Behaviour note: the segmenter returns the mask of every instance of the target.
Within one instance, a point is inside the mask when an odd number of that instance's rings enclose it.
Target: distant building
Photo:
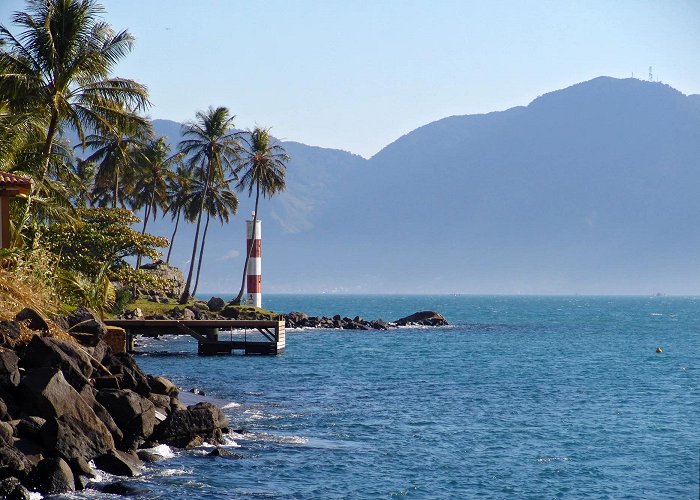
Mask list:
[[[0,172],[0,248],[7,248],[10,244],[9,202],[10,198],[17,197],[26,197],[29,193],[31,186],[31,179],[10,173]]]

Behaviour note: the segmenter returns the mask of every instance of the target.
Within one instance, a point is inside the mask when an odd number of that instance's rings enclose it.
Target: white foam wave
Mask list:
[[[162,477],[167,477],[183,475],[192,475],[194,471],[186,469],[180,469],[174,468],[172,469],[164,469],[158,472],[154,475]]]
[[[165,459],[169,459],[174,457],[177,455],[173,451],[169,446],[164,444],[160,444],[152,448],[150,448],[144,450],[160,456]]]
[[[232,402],[228,403],[223,406],[222,405],[222,409],[229,409],[239,407],[241,406],[241,404],[236,402]]]
[[[256,433],[252,435],[254,440],[278,443],[283,444],[305,444],[309,442],[308,438],[301,436],[289,435],[280,435],[264,433]]]
[[[224,436],[224,441],[223,446],[228,447],[232,447],[237,448],[241,446],[235,441],[234,436],[231,435],[236,433],[228,433],[230,434]],[[241,436],[238,434],[236,434],[236,436]]]

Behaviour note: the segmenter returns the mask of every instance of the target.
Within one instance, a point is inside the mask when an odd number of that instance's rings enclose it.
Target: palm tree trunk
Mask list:
[[[47,133],[47,138],[43,149],[44,159],[44,165],[40,176],[33,185],[28,197],[24,213],[22,218],[21,223],[17,229],[17,234],[21,233],[25,226],[29,224],[30,218],[30,213],[32,202],[32,196],[43,182],[48,173],[51,157],[51,151],[58,124],[58,112],[54,110],[52,113],[51,119]]]
[[[242,298],[246,282],[247,273],[247,269],[252,250],[254,246],[256,226],[258,211],[258,206],[260,191],[260,185],[261,184],[257,183],[256,188],[256,194],[255,205],[251,238],[251,243],[250,248],[247,249],[246,256],[243,269],[243,273],[241,285],[239,293],[233,301],[234,304],[240,305]]]
[[[196,274],[195,283],[192,294],[194,296],[196,296],[202,263],[206,237],[208,229],[210,218],[210,214],[207,210],[207,214],[205,226],[203,233],[202,241],[200,249],[199,256],[198,265]]]
[[[148,204],[145,208],[145,212],[143,226],[141,234],[144,235],[146,230],[148,219],[150,215],[150,207]],[[139,269],[141,264],[142,256],[140,253],[137,256],[136,270],[137,269]]]
[[[114,190],[113,188],[113,201],[112,208],[117,208],[118,202],[119,179],[119,177],[118,168],[115,164]]]
[[[179,208],[177,212],[176,223],[172,236],[171,236],[169,248],[167,256],[166,263],[169,264],[170,259],[173,246],[176,234],[178,229],[180,217],[180,213],[181,211]]]
[[[55,109],[52,113],[51,119],[47,133],[47,138],[43,149],[44,159],[44,164],[41,177],[39,177],[38,182],[41,183],[47,176],[50,164],[51,155],[51,151],[58,124],[58,113]]]
[[[202,214],[204,210],[206,199],[203,195],[199,210],[192,253],[190,261],[190,266],[184,290],[179,301],[180,304],[186,304],[190,297],[190,287],[191,285],[198,243],[199,234],[201,223]],[[211,166],[208,166],[207,177],[206,179],[204,193],[208,192],[211,179]]]

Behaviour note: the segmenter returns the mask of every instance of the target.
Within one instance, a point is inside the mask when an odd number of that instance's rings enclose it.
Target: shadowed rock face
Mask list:
[[[178,398],[178,388],[170,381],[162,377],[150,377],[143,373],[130,355],[121,353],[115,355],[99,336],[104,325],[90,313],[82,312],[78,316],[88,320],[77,323],[76,331],[84,326],[88,331],[77,337],[84,344],[42,336],[43,326],[38,322],[36,334],[22,350],[10,351],[15,339],[4,334],[0,343],[0,377],[0,498],[27,498],[27,489],[51,495],[85,488],[94,474],[88,463],[92,459],[97,467],[109,473],[131,477],[139,474],[141,462],[135,452],[141,444],[154,445],[158,435],[174,446],[185,446],[206,441],[219,444],[228,428],[227,419],[219,408],[207,403],[186,408]],[[57,317],[56,324],[70,324],[70,319]]]
[[[442,315],[434,311],[421,311],[400,319],[395,322],[397,326],[409,326],[413,325],[422,326],[445,326],[449,324]]]

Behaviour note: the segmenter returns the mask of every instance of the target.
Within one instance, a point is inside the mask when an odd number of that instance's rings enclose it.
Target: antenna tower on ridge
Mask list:
[[[650,65],[649,70],[649,80],[650,82],[653,81],[652,68]]]

